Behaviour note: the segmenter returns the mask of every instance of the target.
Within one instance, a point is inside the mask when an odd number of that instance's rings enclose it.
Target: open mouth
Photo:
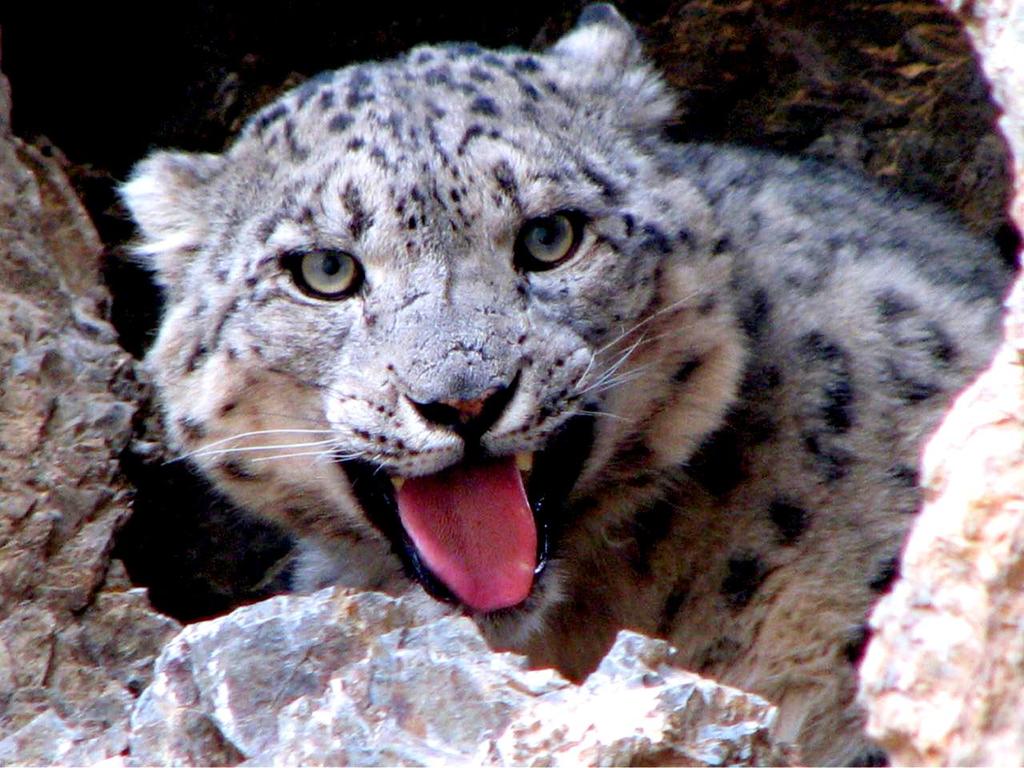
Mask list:
[[[563,517],[557,513],[564,507],[593,444],[593,416],[576,416],[565,423],[530,461],[527,457],[471,455],[460,463],[432,475],[395,482],[371,462],[350,459],[340,462],[367,517],[390,541],[410,577],[420,582],[431,595],[442,600],[462,604],[475,613],[488,613],[520,605],[528,598],[555,551]]]

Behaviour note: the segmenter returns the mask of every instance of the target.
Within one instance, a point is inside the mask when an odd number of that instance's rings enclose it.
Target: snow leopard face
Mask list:
[[[573,31],[544,54],[494,53],[469,45],[417,48],[397,61],[351,67],[317,77],[257,113],[223,156],[158,153],[143,162],[122,192],[144,234],[140,248],[167,294],[167,312],[150,359],[173,435],[208,474],[243,505],[280,522],[338,558],[342,581],[373,584],[397,562],[433,594],[512,624],[554,599],[574,528],[602,524],[586,516],[587,498],[629,476],[681,461],[719,417],[735,391],[741,355],[727,294],[728,243],[716,234],[706,203],[667,166],[660,131],[674,104],[659,79],[641,59],[633,32],[609,6],[593,6]],[[680,428],[674,413],[691,413]]]

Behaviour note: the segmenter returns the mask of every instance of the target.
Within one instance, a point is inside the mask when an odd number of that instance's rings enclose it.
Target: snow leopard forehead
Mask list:
[[[660,124],[671,114],[675,100],[642,57],[639,44],[630,26],[609,7],[593,6],[581,18],[577,28],[544,53],[527,53],[520,50],[492,51],[469,42],[419,47],[392,61],[357,65],[318,75],[252,117],[242,136],[255,136],[299,163],[322,151],[321,144],[336,152],[339,143],[349,150],[381,150],[372,141],[373,127],[381,130],[388,144],[411,149],[425,144],[445,154],[464,154],[471,142],[514,138],[518,131],[542,132],[566,138],[593,136],[599,130],[634,130]],[[455,136],[442,134],[454,122],[461,131]]]
[[[547,52],[534,54],[520,51],[491,52],[470,43],[418,48],[393,61],[353,66],[317,76],[253,116],[227,157],[231,184],[279,185],[280,199],[299,198],[293,216],[313,217],[319,212],[302,210],[327,182],[338,187],[327,192],[344,202],[349,236],[358,241],[375,225],[392,218],[406,230],[442,226],[433,236],[447,239],[493,211],[518,217],[529,217],[566,207],[583,207],[596,213],[624,202],[629,181],[645,175],[641,156],[623,147],[658,129],[673,105],[658,77],[642,61],[631,29],[600,20],[584,24]]]

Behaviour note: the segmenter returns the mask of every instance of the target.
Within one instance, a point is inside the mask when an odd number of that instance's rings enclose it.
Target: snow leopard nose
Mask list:
[[[477,397],[466,399],[449,399],[423,403],[410,399],[410,402],[423,418],[430,423],[448,428],[454,431],[468,443],[475,442],[494,425],[504,411],[514,394],[519,379],[518,374],[509,385],[489,388]]]

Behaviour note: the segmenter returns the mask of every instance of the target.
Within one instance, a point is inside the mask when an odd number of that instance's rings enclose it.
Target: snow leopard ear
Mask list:
[[[162,284],[174,285],[184,268],[182,253],[199,246],[207,232],[208,222],[205,189],[208,183],[220,170],[224,160],[218,155],[159,151],[135,165],[129,180],[119,188],[120,195],[139,227],[142,237],[133,249],[148,267],[156,271]]]
[[[551,52],[573,58],[583,63],[589,63],[597,69],[619,70],[642,62],[642,50],[633,28],[610,3],[594,3],[583,9],[575,27],[554,44]]]
[[[566,74],[577,87],[585,88],[595,94],[613,99],[616,106],[614,113],[627,124],[642,126],[661,125],[673,116],[676,106],[675,98],[661,77],[645,59],[641,45],[633,28],[611,4],[597,3],[588,6],[583,10],[575,27],[552,46],[550,53],[563,59],[571,73]]]

